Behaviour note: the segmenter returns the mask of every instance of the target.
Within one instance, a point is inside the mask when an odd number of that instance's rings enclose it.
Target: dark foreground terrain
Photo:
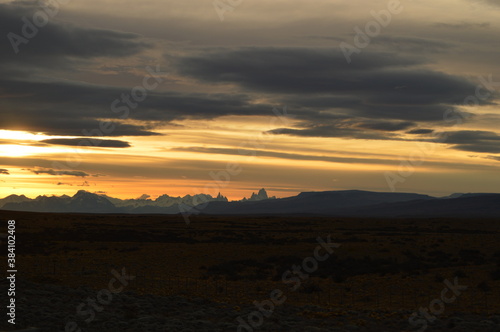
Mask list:
[[[16,328],[39,327],[43,331],[112,331],[357,331],[415,331],[426,326],[428,331],[500,331],[500,224],[499,220],[421,219],[387,220],[310,217],[235,217],[193,216],[188,226],[180,216],[105,215],[75,214],[46,214],[0,211],[3,230],[8,219],[16,219],[17,305]],[[0,324],[0,330],[13,330],[5,317]],[[6,270],[4,258],[1,269]]]

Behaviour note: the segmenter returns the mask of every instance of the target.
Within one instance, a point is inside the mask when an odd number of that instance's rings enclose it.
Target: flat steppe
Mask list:
[[[411,311],[428,306],[433,299],[439,298],[447,280],[468,287],[453,303],[447,304],[443,317],[458,312],[489,314],[500,313],[500,220],[444,219],[356,219],[309,216],[235,217],[191,216],[189,226],[181,216],[158,215],[49,214],[0,211],[3,230],[8,219],[16,220],[16,255],[18,278],[39,284],[78,287],[86,286],[97,291],[106,288],[113,277],[111,270],[125,271],[137,277],[124,289],[138,295],[181,296],[188,299],[199,298],[228,305],[235,310],[269,298],[271,290],[280,289],[287,297],[286,305],[299,306],[315,305],[338,315],[339,310]],[[302,279],[297,289],[291,290],[292,283],[283,283],[283,273],[303,264],[304,259],[314,256],[318,237],[341,244],[326,261],[318,262],[317,268]],[[305,310],[304,315],[316,315]]]

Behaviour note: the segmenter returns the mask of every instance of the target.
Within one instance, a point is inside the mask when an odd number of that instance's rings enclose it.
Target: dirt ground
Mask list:
[[[285,293],[289,304],[308,304],[349,309],[415,309],[426,306],[441,294],[446,280],[468,286],[453,303],[447,305],[447,311],[460,310],[470,312],[500,312],[500,220],[406,219],[402,220],[348,219],[301,216],[264,217],[196,216],[188,226],[180,216],[61,214],[46,214],[0,211],[1,227],[6,230],[7,220],[16,219],[16,254],[18,277],[37,282],[76,286],[86,285],[98,289],[105,288],[113,276],[110,271],[124,269],[137,278],[129,285],[129,290],[150,294],[199,296],[217,301],[238,304],[267,299],[271,291],[278,289]],[[301,266],[306,258],[313,257],[320,236],[325,242],[330,235],[331,241],[340,245],[327,260],[317,263],[317,267],[297,284],[297,289],[291,289],[292,284],[283,281],[283,274],[297,266]]]

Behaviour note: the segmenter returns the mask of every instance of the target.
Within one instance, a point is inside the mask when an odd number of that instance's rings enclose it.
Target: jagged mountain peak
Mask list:
[[[243,198],[242,201],[258,201],[270,199],[274,199],[277,197],[269,197],[265,188],[263,188],[259,190],[257,194],[254,191],[252,194],[250,198]]]

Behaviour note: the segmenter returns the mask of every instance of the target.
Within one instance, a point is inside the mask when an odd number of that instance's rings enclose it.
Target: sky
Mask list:
[[[206,193],[240,199],[263,187],[277,197],[291,196],[303,191],[358,190],[413,192],[441,196],[459,192],[500,192],[500,66],[500,0],[357,0],[284,0],[140,0],[62,0],[40,1],[0,1],[0,198],[16,193],[32,197],[39,195],[72,195],[80,189],[121,198]]]

